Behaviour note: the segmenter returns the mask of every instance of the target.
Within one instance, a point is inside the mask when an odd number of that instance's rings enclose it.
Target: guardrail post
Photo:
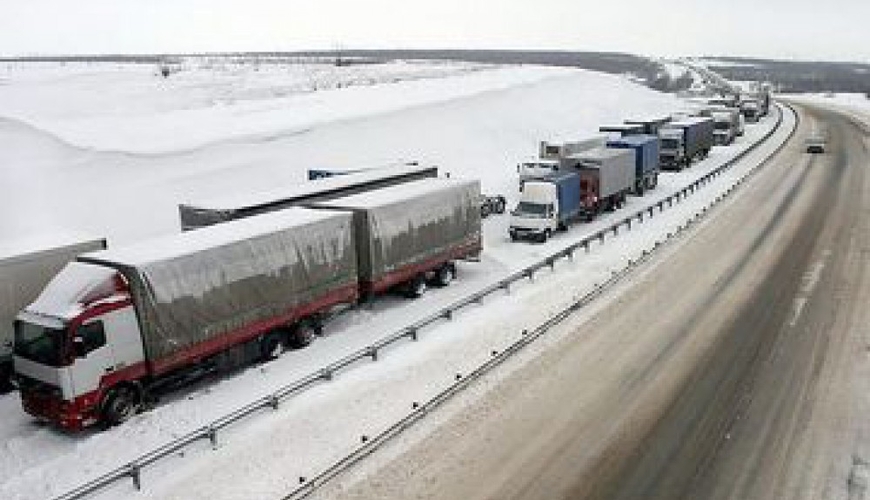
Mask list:
[[[217,431],[218,430],[213,427],[209,427],[207,431],[207,436],[213,449],[216,449],[218,445],[217,435]]]
[[[618,225],[614,225],[612,228],[612,229],[614,236],[617,235],[618,235]]]
[[[273,410],[277,410],[279,408],[280,402],[279,398],[275,395],[274,394],[269,396],[269,405]]]
[[[631,230],[632,226],[632,218],[627,218],[625,221],[628,230]]]
[[[442,313],[441,317],[444,319],[448,320],[452,320],[453,316],[453,311],[449,309],[445,309]]]
[[[133,483],[134,487],[137,491],[141,491],[142,487],[141,482],[141,469],[139,465],[134,463],[128,464],[129,474]]]
[[[588,240],[584,240],[583,242],[583,246],[586,253],[587,253],[590,251],[589,242]]]
[[[369,347],[368,351],[368,355],[371,357],[372,361],[378,361],[379,352],[377,348],[373,347]]]
[[[603,231],[601,231],[598,236],[598,240],[599,239],[601,244],[604,244],[605,240],[605,232]]]
[[[648,210],[649,216],[651,219],[653,216],[654,207],[650,207]]]
[[[413,341],[417,341],[419,336],[418,335],[418,331],[416,328],[412,328],[408,330],[408,333]]]

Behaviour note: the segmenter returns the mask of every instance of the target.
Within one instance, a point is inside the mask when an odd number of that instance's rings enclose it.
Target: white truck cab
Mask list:
[[[684,131],[680,128],[665,126],[659,130],[659,136],[661,140],[660,154],[662,163],[671,165],[681,169],[683,165],[685,156]]]
[[[136,315],[125,281],[116,270],[92,264],[72,262],[48,286],[38,299],[18,315],[15,328],[15,370],[18,377],[24,409],[35,417],[57,422],[64,428],[78,430],[101,419],[122,420],[136,409],[138,395],[134,386],[119,390],[119,381],[135,379],[145,373],[144,353]]]
[[[552,182],[529,180],[524,183],[524,185],[520,199],[515,209],[511,214],[509,233],[513,241],[522,238],[533,237],[539,240],[545,240],[559,228],[559,221],[557,215],[559,211],[559,203],[556,185]]]

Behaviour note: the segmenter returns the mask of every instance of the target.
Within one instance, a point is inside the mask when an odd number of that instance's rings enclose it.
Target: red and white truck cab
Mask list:
[[[15,327],[15,370],[19,379],[23,407],[30,415],[56,423],[69,430],[79,430],[100,420],[122,421],[135,411],[141,397],[141,391],[134,382],[145,373],[145,359],[136,315],[125,279],[114,269],[82,262],[73,262],[61,271],[35,302],[18,315]]]

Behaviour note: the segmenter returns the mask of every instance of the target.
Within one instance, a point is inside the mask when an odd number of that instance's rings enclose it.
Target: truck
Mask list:
[[[572,221],[578,218],[581,212],[581,184],[579,172],[554,172],[535,178],[526,179],[517,207],[511,213],[509,232],[510,240],[529,239],[542,243],[547,241],[554,232],[566,229]]]
[[[326,319],[339,310],[382,291],[403,287],[421,294],[421,278],[443,283],[453,278],[456,265],[450,260],[477,255],[482,250],[477,182],[460,183],[444,179],[445,185],[412,188],[413,196],[400,196],[393,187],[363,210],[294,207],[80,256],[61,270],[36,299],[18,314],[15,326],[14,363],[23,408],[28,414],[74,432],[99,422],[108,427],[126,421],[160,393],[207,374],[232,370],[254,362],[274,359],[286,349],[304,347],[320,332]],[[350,197],[342,205],[357,206]]]
[[[233,369],[255,359],[272,359],[286,346],[307,344],[319,327],[320,317],[336,305],[355,301],[358,296],[357,268],[350,214],[294,208],[83,255],[63,268],[35,300],[18,314],[15,329],[15,367],[23,408],[28,414],[74,432],[99,422],[107,426],[118,424],[130,418],[159,390],[191,377],[221,369]]]
[[[597,148],[575,156],[570,157],[563,162],[563,170],[576,173],[580,174],[581,191],[581,204],[580,213],[587,221],[591,221],[599,214],[605,211],[612,211],[623,206],[635,183],[635,152],[625,149]]]
[[[761,104],[757,99],[750,97],[744,97],[741,103],[741,111],[747,123],[754,123],[759,121],[761,117]]]
[[[466,259],[475,260],[482,250],[482,229],[479,203],[480,193],[479,181],[452,179],[431,179],[414,182],[332,200],[308,204],[309,208],[335,210],[350,213],[353,217],[361,296],[365,298],[391,290],[412,298],[420,296],[425,290],[427,285],[446,286],[456,274],[455,261]]]
[[[625,120],[625,123],[631,125],[638,125],[642,127],[642,134],[657,136],[660,128],[672,120],[671,116],[658,116],[660,117],[655,117],[631,119]]]
[[[713,145],[713,119],[708,117],[688,117],[671,123],[661,128],[659,134],[661,141],[660,159],[662,168],[681,170],[685,167],[689,167],[694,160],[706,157]]]
[[[4,244],[0,250],[0,393],[5,393],[13,389],[13,355],[14,321],[19,311],[35,299],[48,282],[69,262],[79,254],[106,248],[106,239],[83,237],[79,235],[47,235],[31,237]]]
[[[710,113],[714,123],[714,143],[723,146],[731,145],[742,132],[742,116],[739,110],[735,108],[714,108]]]
[[[634,152],[635,174],[633,193],[639,196],[643,196],[645,191],[653,189],[657,186],[660,169],[659,160],[660,140],[657,135],[632,135],[610,141],[607,145],[609,148],[628,149]]]
[[[398,166],[376,168],[365,171],[320,179],[290,186],[284,186],[262,192],[230,195],[222,197],[193,200],[179,205],[180,224],[182,231],[188,231],[220,223],[294,206],[302,206],[310,201],[327,200],[348,195],[417,180],[438,177],[438,170],[437,166],[422,166],[411,163],[404,166]]]

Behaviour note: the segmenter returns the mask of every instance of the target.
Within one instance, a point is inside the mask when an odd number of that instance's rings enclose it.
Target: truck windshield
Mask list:
[[[679,141],[676,139],[673,139],[665,138],[661,140],[661,145],[662,149],[675,149],[679,147]]]
[[[66,330],[46,327],[17,320],[15,327],[14,351],[15,355],[38,363],[54,367],[63,366],[65,358]]]
[[[521,214],[534,216],[545,217],[547,214],[548,205],[544,204],[525,202],[520,202],[517,206],[516,212]]]

